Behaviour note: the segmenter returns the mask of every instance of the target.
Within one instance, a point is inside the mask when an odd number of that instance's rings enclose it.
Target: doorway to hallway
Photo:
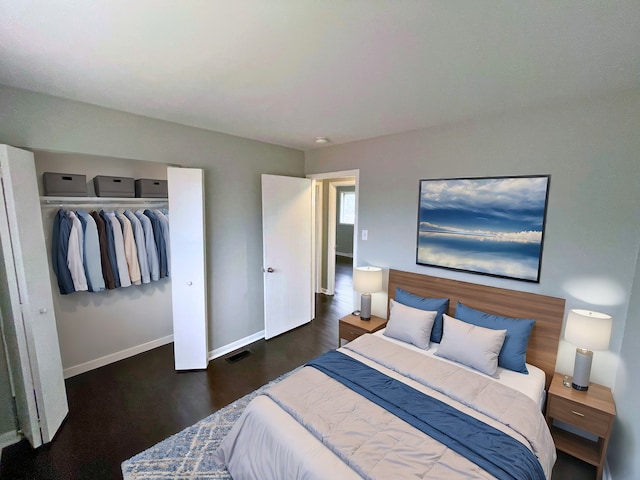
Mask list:
[[[353,258],[342,256],[336,255],[335,282],[335,286],[334,301],[338,304],[341,311],[345,311],[343,315],[353,312]]]
[[[315,319],[322,318],[326,321],[330,321],[329,329],[337,335],[338,320],[354,310],[354,295],[352,283],[353,265],[357,265],[357,243],[354,238],[358,223],[358,188],[359,170],[350,170],[306,175],[313,180],[314,196],[314,243]],[[350,196],[344,205],[350,207],[340,210],[345,196]],[[346,212],[350,215],[341,215]]]
[[[335,287],[333,296],[322,293],[316,294],[316,313],[315,318],[320,318],[331,319],[332,324],[335,323],[336,333],[339,319],[353,311],[353,258],[341,256],[336,256],[335,281]]]

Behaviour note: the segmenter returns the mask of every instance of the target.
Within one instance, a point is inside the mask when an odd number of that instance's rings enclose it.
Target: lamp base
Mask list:
[[[588,390],[589,385],[590,373],[593,356],[593,352],[587,349],[577,348],[574,365],[574,372],[572,382],[572,387],[577,390],[582,391]]]
[[[361,296],[360,319],[366,321],[370,320],[371,316],[371,294],[363,293]]]

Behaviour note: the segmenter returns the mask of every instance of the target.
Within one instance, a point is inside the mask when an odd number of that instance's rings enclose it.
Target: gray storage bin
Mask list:
[[[96,196],[103,197],[110,197],[133,198],[135,193],[134,184],[134,179],[130,177],[99,176],[95,176],[93,180],[95,189]]]
[[[168,195],[168,191],[167,180],[147,179],[135,179],[135,197],[160,198],[166,198]]]
[[[51,172],[46,172],[42,174],[43,180],[43,188],[45,196],[87,196],[87,188],[86,175]]]

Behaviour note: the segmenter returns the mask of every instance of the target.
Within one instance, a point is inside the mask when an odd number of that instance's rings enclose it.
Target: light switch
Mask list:
[[[362,240],[368,240],[368,230],[364,230],[363,228],[362,233]]]

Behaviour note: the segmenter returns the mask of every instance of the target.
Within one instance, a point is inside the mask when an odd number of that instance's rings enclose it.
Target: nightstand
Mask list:
[[[563,374],[555,373],[548,392],[546,419],[549,426],[557,449],[597,467],[597,479],[601,480],[607,447],[616,413],[613,397],[610,389],[590,382],[588,391],[579,391],[563,385]],[[597,441],[593,441],[557,427],[553,426],[554,419],[597,437]]]
[[[359,315],[354,315],[350,314],[343,317],[339,320],[339,332],[338,345],[339,347],[342,339],[351,341],[366,333],[372,333],[378,331],[386,326],[387,320],[379,317],[373,316],[367,321],[361,320]]]

